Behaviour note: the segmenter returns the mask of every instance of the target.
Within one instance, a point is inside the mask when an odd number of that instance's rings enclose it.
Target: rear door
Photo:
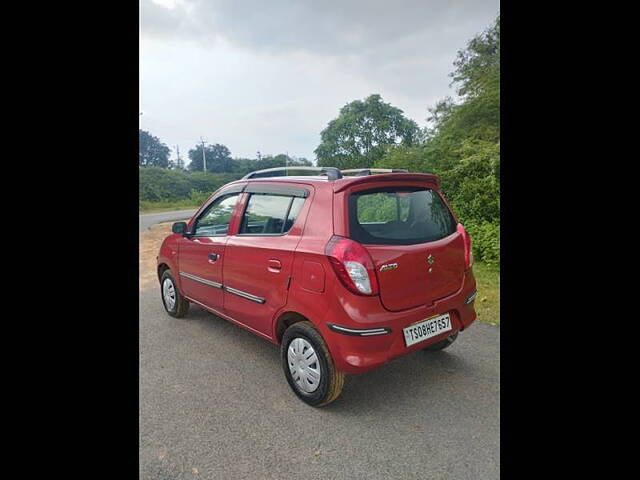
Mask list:
[[[349,236],[365,246],[373,258],[379,283],[381,300],[385,308],[391,311],[399,311],[425,304],[429,305],[438,300],[454,293],[463,285],[465,265],[464,254],[465,250],[463,236],[456,231],[456,221],[437,190],[424,186],[396,186],[352,191],[348,198],[349,218]]]
[[[225,248],[224,275],[224,303],[225,313],[254,330],[271,338],[272,320],[276,312],[286,304],[294,253],[302,234],[303,219],[309,209],[306,205],[310,200],[311,186],[297,187],[252,183],[245,190],[244,209],[238,233],[229,238]]]

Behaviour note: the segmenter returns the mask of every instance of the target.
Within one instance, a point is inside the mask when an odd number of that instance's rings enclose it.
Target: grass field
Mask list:
[[[475,301],[475,307],[479,320],[493,325],[500,326],[500,272],[499,267],[488,266],[478,262],[474,264],[473,269],[477,284],[478,295]]]

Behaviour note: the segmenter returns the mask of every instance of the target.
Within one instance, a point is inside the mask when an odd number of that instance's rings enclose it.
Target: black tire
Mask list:
[[[160,292],[163,305],[169,315],[176,318],[181,318],[186,316],[188,312],[190,303],[182,296],[170,271],[171,270],[166,270],[161,277],[160,284]],[[164,286],[166,281],[171,282],[175,296],[175,303],[172,308],[169,308],[165,300],[164,293],[163,294]]]
[[[281,353],[282,365],[287,381],[296,395],[307,404],[316,407],[324,406],[336,400],[342,392],[345,377],[344,373],[337,371],[325,342],[311,322],[303,321],[291,325],[284,333],[281,344]],[[320,369],[320,380],[315,391],[308,393],[302,390],[295,381],[290,370],[288,352],[290,343],[297,338],[305,340],[311,345],[316,354]]]
[[[441,341],[427,347],[422,350],[429,351],[439,351],[449,347],[457,338],[459,332],[456,332]]]

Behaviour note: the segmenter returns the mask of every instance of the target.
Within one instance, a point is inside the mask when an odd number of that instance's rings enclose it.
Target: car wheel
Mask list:
[[[164,307],[168,314],[173,317],[180,318],[184,317],[188,313],[189,307],[189,302],[180,294],[170,270],[166,270],[161,277],[161,296]]]
[[[449,347],[457,338],[458,333],[457,331],[443,340],[427,347],[422,350],[429,351],[437,351],[442,350]]]
[[[337,399],[342,391],[344,383],[344,373],[337,371],[328,349],[322,337],[311,322],[303,321],[291,325],[284,333],[281,345],[281,352],[282,364],[287,381],[297,396],[309,405],[317,407],[326,405]]]

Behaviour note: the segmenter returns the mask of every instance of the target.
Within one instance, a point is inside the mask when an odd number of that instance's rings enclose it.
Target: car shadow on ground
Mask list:
[[[383,366],[363,374],[347,376],[342,396],[334,403],[321,410],[334,415],[366,416],[400,408],[405,404],[426,403],[472,399],[477,393],[475,388],[488,375],[471,359],[465,345],[464,332],[448,350],[436,352],[418,351],[394,360]],[[284,391],[289,390],[281,369],[280,348],[224,319],[216,316],[193,304],[185,321],[196,322],[203,330],[203,334],[214,336],[233,350],[233,354],[246,359],[247,364],[258,365],[260,368],[247,368],[243,373],[246,383],[257,383],[267,378]],[[294,404],[301,404],[292,394],[286,397]]]

